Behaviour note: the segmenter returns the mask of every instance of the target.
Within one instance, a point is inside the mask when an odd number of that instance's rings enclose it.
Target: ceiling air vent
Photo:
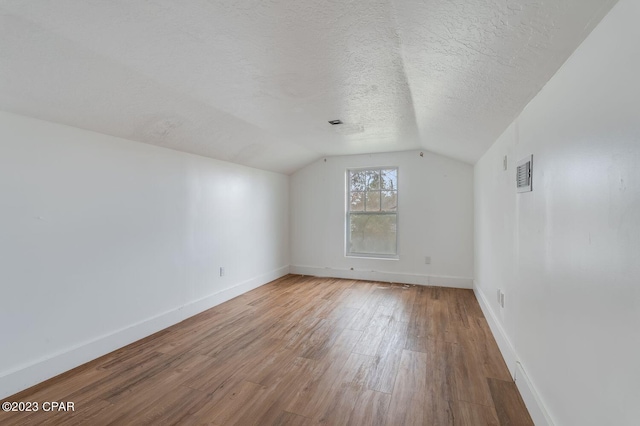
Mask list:
[[[518,162],[516,175],[517,185],[517,192],[528,192],[532,191],[532,161],[533,155],[526,157]]]

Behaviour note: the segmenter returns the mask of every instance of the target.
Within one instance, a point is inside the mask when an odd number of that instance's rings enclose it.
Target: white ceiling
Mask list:
[[[209,1],[143,0],[0,0],[0,109],[112,135],[288,174],[321,156],[426,149],[474,164],[608,11],[616,0],[326,0],[320,1],[262,0]],[[346,124],[332,127],[326,120],[341,118]]]

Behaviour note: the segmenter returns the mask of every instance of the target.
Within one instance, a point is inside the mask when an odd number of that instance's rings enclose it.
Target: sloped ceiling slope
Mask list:
[[[143,0],[0,0],[0,109],[107,134],[288,174],[322,156],[424,149],[474,163],[540,89],[613,5],[613,0],[510,1],[506,0],[331,0],[316,1],[260,0],[211,1]],[[343,126],[329,126],[330,119],[342,119]]]

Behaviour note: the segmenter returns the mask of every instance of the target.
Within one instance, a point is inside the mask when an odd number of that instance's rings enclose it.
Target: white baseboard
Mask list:
[[[554,426],[554,423],[540,398],[538,393],[526,374],[521,364],[518,361],[516,372],[515,382],[532,419],[537,426]]]
[[[247,292],[284,276],[290,273],[290,268],[288,265],[239,283],[232,286],[219,292],[191,302],[179,309],[184,310],[183,315],[183,320],[227,301]]]
[[[292,265],[289,270],[293,274],[308,275],[312,276],[338,278],[365,280],[421,285],[473,289],[473,278],[458,277],[436,276],[377,271],[365,270],[358,270]]]
[[[526,374],[522,365],[519,361],[514,347],[483,292],[474,282],[473,287],[474,292],[507,366],[519,390],[525,404],[533,421],[536,426],[553,426],[554,424],[536,390]]]
[[[289,266],[284,266],[275,270],[236,284],[228,288],[147,319],[113,332],[82,343],[63,351],[48,356],[27,365],[21,366],[0,376],[0,398],[5,398],[46,380],[86,363],[168,327],[276,279],[289,273]]]
[[[484,293],[476,286],[474,281],[474,292],[486,319],[497,343],[501,353],[510,372],[512,377],[515,379],[517,359],[514,347],[508,336],[490,305]]]

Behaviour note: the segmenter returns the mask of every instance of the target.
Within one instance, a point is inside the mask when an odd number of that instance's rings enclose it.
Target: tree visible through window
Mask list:
[[[347,207],[346,229],[347,233],[347,255],[379,257],[395,257],[397,253],[397,211],[398,189],[397,182],[398,168],[377,168],[369,169],[348,170]]]

